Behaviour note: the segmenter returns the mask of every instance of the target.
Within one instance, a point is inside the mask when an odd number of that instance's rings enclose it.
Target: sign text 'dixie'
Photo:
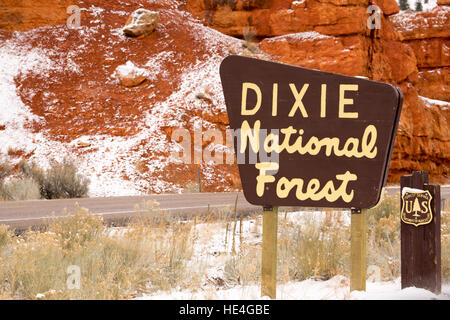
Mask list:
[[[238,164],[245,197],[251,203],[257,205],[368,208],[376,204],[385,181],[401,107],[402,94],[397,87],[377,82],[244,57],[230,56],[223,61],[221,67],[221,77],[231,128],[239,133],[235,146],[237,156],[247,155],[250,161],[252,153],[257,160]]]

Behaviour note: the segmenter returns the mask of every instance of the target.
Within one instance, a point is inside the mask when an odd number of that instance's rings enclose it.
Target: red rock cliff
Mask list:
[[[404,105],[389,175],[390,182],[398,182],[400,175],[416,170],[428,170],[435,181],[446,181],[450,176],[450,141],[448,105],[430,99],[450,101],[449,73],[450,53],[450,8],[444,4],[429,11],[418,13],[410,11],[400,13],[396,0],[311,0],[289,1],[278,0],[256,1],[241,1],[187,0],[189,10],[207,25],[227,34],[244,38],[251,37],[260,40],[260,48],[280,62],[354,76],[364,76],[374,80],[391,83],[400,87],[404,94]],[[380,27],[370,30],[366,24],[370,14],[366,9],[373,4],[381,8]]]
[[[27,30],[42,26],[65,23],[67,16],[67,9],[70,5],[75,4],[75,1],[67,0],[2,0],[0,3],[0,29],[9,30]]]

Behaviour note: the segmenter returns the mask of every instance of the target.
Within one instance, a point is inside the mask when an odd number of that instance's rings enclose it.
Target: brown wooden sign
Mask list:
[[[405,187],[402,191],[402,196],[401,219],[404,223],[409,224],[416,226],[427,224],[432,221],[432,213],[431,204],[432,196],[428,190],[413,189]]]
[[[402,104],[402,93],[397,87],[388,84],[277,63],[239,56],[229,56],[222,62],[220,72],[225,99],[231,127],[235,135],[235,148],[244,194],[247,200],[254,205],[273,206],[297,206],[351,208],[370,208],[378,202],[386,178]]]

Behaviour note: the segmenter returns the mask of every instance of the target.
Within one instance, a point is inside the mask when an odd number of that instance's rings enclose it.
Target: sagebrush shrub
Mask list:
[[[6,196],[5,190],[4,179],[10,174],[11,168],[10,164],[6,162],[0,162],[0,200],[7,200],[7,194]]]
[[[3,185],[2,190],[2,194],[4,199],[11,200],[30,200],[37,199],[41,198],[39,186],[33,179],[29,178],[16,178]]]
[[[74,163],[66,159],[62,163],[58,163],[55,161],[51,161],[50,169],[46,170],[42,169],[34,163],[30,165],[24,162],[22,162],[19,166],[25,176],[33,178],[39,185],[40,192],[42,197],[48,199],[73,198],[79,198],[86,197],[88,194],[89,179],[79,173]]]

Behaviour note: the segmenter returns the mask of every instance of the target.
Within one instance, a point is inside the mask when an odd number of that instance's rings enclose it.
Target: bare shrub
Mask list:
[[[33,179],[29,178],[16,178],[3,185],[3,189],[2,192],[4,197],[8,200],[31,200],[40,198],[40,193],[39,186]]]
[[[158,202],[153,200],[144,201],[139,205],[135,205],[136,216],[131,223],[124,237],[139,246],[144,242],[146,245],[146,260],[148,264],[148,282],[147,286],[151,291],[158,290],[167,290],[176,287],[190,287],[200,278],[197,274],[200,270],[187,270],[189,260],[193,254],[193,247],[196,239],[193,233],[194,222],[180,222],[173,217],[160,210]]]
[[[12,166],[7,162],[1,162],[0,165],[0,181],[4,180],[10,173],[12,169]]]
[[[102,216],[89,214],[89,211],[85,208],[80,208],[77,203],[74,209],[74,213],[62,218],[54,219],[50,224],[48,230],[50,232],[56,236],[62,248],[68,250],[78,249],[84,247],[87,243],[92,242],[101,237],[105,229]]]
[[[7,200],[7,196],[4,187],[5,189],[4,182],[5,178],[10,174],[12,168],[10,164],[7,162],[1,162],[0,165],[0,200]]]
[[[39,185],[41,196],[47,199],[72,198],[77,198],[86,197],[88,193],[88,187],[90,180],[79,173],[74,163],[66,159],[62,163],[58,163],[55,161],[51,161],[51,168],[45,171],[34,163],[30,164],[23,162],[19,165],[25,176],[33,178]]]
[[[259,52],[256,29],[251,27],[243,29],[243,35],[244,41],[242,45],[243,47],[247,49],[250,53],[255,54]]]
[[[394,215],[400,218],[400,209],[399,205],[400,201],[398,197],[390,196],[387,195],[386,191],[384,191],[384,195],[379,205],[372,208],[367,211],[367,216],[368,220],[371,217],[377,221],[383,218],[387,218]]]

